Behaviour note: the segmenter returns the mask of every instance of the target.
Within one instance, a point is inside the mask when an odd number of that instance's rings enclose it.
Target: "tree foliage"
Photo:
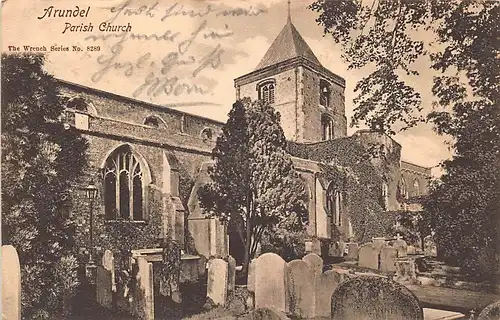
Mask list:
[[[85,158],[86,142],[81,136],[71,130],[65,130],[60,118],[64,109],[54,78],[43,70],[44,56],[38,55],[8,55],[2,54],[2,118],[1,122],[2,138],[2,244],[11,244],[17,249],[21,265],[23,318],[48,318],[61,309],[63,293],[67,294],[74,288],[76,280],[75,261],[71,256],[73,242],[72,237],[73,226],[67,215],[70,202],[70,188],[79,177],[86,162]]]
[[[447,173],[442,177],[442,183],[432,187],[429,199],[424,205],[433,218],[439,255],[449,262],[460,265],[467,271],[489,274],[500,265],[500,221],[500,209],[498,205],[500,197],[500,136],[499,91],[500,87],[499,42],[500,3],[496,1],[470,0],[443,1],[439,0],[412,1],[400,0],[396,1],[382,0],[367,1],[355,0],[340,0],[334,1],[318,0],[310,8],[320,13],[317,20],[344,48],[344,57],[350,68],[359,68],[367,66],[375,70],[357,84],[356,89],[354,124],[364,120],[371,128],[394,134],[395,123],[402,122],[407,127],[420,122],[421,100],[419,93],[404,80],[420,75],[415,68],[417,60],[427,56],[438,75],[434,77],[431,90],[435,98],[432,111],[427,114],[427,121],[433,123],[437,133],[449,135],[453,138],[454,157],[442,164]]]
[[[297,231],[302,230],[307,218],[306,202],[307,197],[304,185],[295,171],[290,157],[286,151],[286,141],[281,127],[279,114],[271,106],[256,102],[252,102],[247,98],[235,103],[229,114],[229,119],[222,129],[222,133],[218,138],[213,153],[215,164],[209,173],[213,182],[199,189],[199,198],[204,212],[218,217],[224,221],[228,221],[230,227],[238,233],[245,248],[244,267],[246,271],[249,261],[255,254],[264,233],[275,235],[283,234],[282,230]]]

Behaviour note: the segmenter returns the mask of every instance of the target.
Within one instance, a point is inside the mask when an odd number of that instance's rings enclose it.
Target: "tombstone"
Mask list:
[[[479,315],[477,319],[478,320],[496,320],[500,319],[500,300],[498,301],[493,303],[484,308]]]
[[[315,316],[318,317],[330,318],[331,312],[331,297],[334,291],[341,282],[342,278],[341,274],[333,270],[329,270],[324,273],[320,275],[316,284],[315,297]]]
[[[399,239],[394,242],[393,247],[397,250],[397,254],[398,258],[406,257],[408,253],[408,248],[407,244],[404,240],[400,239]]]
[[[321,257],[314,253],[310,253],[308,254],[301,259],[307,263],[308,263],[309,267],[313,272],[314,276],[315,279],[319,277],[322,273],[323,267],[323,260]]]
[[[250,292],[255,292],[255,271],[256,259],[252,259],[252,260],[249,264],[247,283],[247,290]]]
[[[208,263],[208,269],[207,292],[207,297],[211,299],[215,304],[221,306],[225,306],[227,297],[228,281],[228,263],[221,259],[211,259]]]
[[[106,308],[111,309],[112,307],[112,276],[111,271],[107,270],[105,266],[97,266],[96,275],[96,299],[98,304]]]
[[[366,319],[377,320],[394,319],[417,320],[423,320],[423,312],[416,297],[410,290],[394,281],[381,277],[360,276],[341,283],[331,296],[331,320],[355,320]]]
[[[410,258],[410,259],[406,258],[408,259],[398,259],[395,264],[396,274],[396,278],[401,279],[416,279],[416,271],[415,260]]]
[[[198,273],[199,277],[205,275],[207,270],[207,259],[205,256],[201,255],[199,260],[198,261]]]
[[[376,238],[372,238],[372,240],[373,248],[375,248],[379,253],[381,249],[387,245],[387,242],[385,238],[383,237],[380,237]]]
[[[396,268],[395,264],[397,259],[398,253],[397,249],[392,247],[383,247],[380,253],[380,270],[383,272],[395,272]]]
[[[116,281],[115,274],[114,257],[112,251],[106,249],[102,258],[102,266],[107,270],[111,272],[112,291],[116,293]]]
[[[357,243],[349,243],[348,246],[348,252],[347,259],[350,260],[358,260],[359,248]]]
[[[314,238],[313,237],[311,245],[312,244],[311,252],[316,254],[320,256],[321,256],[321,243],[319,239],[318,238]]]
[[[285,289],[286,273],[286,263],[281,257],[273,253],[265,253],[257,258],[255,264],[255,308],[273,308],[279,311],[286,312],[286,295],[287,293]]]
[[[3,319],[16,320],[21,320],[21,273],[18,255],[16,249],[10,245],[3,245],[2,248],[2,308]]]
[[[289,295],[290,311],[292,314],[301,318],[314,318],[315,288],[315,281],[314,272],[305,261],[299,260],[293,260],[287,264],[287,271],[288,279],[287,283]]]
[[[136,277],[136,284],[135,289],[133,295],[133,313],[141,319],[148,320],[154,320],[154,294],[153,271],[153,265],[144,258],[140,256],[137,260],[138,270]]]
[[[334,257],[343,257],[344,251],[343,253],[343,248],[341,245],[341,243],[332,241],[332,242],[329,243],[329,256]]]
[[[371,269],[378,270],[379,266],[379,257],[378,250],[374,247],[372,243],[365,243],[360,247],[359,252],[358,266]]]
[[[409,245],[407,247],[407,255],[414,255],[416,254],[416,250],[415,246]]]
[[[234,292],[235,288],[236,265],[236,261],[232,256],[228,256],[228,281],[227,279],[228,291],[230,292]]]

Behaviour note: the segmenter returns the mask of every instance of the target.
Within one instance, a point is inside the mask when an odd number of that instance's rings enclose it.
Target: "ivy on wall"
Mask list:
[[[320,162],[319,166],[321,170],[319,174],[322,178],[333,183],[335,188],[344,194],[345,208],[352,225],[355,237],[353,240],[362,243],[370,241],[372,237],[378,237],[388,235],[390,228],[394,225],[395,221],[391,214],[384,210],[380,201],[381,187],[382,183],[388,176],[381,173],[370,161],[374,155],[353,137],[348,137],[312,144],[300,144],[288,142],[288,150],[294,156]],[[333,230],[333,240],[338,240],[340,236],[339,230]],[[388,157],[398,157],[392,154]]]

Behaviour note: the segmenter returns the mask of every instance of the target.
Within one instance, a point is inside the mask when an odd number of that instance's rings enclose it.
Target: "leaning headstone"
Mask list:
[[[397,255],[399,258],[406,257],[408,253],[408,247],[406,241],[402,240],[403,239],[399,239],[394,242],[393,246],[397,251]]]
[[[496,320],[500,319],[500,300],[498,301],[493,303],[484,308],[479,315],[477,319],[478,320]]]
[[[349,243],[348,246],[348,252],[347,259],[350,260],[358,260],[359,248],[357,243]]]
[[[286,292],[285,288],[286,274],[286,263],[281,257],[273,253],[265,253],[257,258],[255,264],[255,308],[273,308],[279,311],[286,312]]]
[[[360,247],[359,252],[358,266],[366,268],[378,270],[379,266],[379,257],[378,250],[374,247],[372,243],[365,243]]]
[[[319,275],[321,275],[323,268],[323,260],[321,257],[314,253],[310,253],[305,256],[301,259],[304,261],[308,264],[310,269],[313,271],[314,277],[315,279],[319,277]]]
[[[112,307],[112,273],[103,266],[98,266],[96,272],[96,299],[98,304],[106,308],[111,309]]]
[[[331,319],[354,320],[366,319],[377,320],[393,319],[410,320],[423,320],[423,312],[416,297],[410,290],[394,281],[380,277],[360,276],[341,283],[334,292],[331,298]]]
[[[133,296],[134,296],[133,303],[134,304],[133,309],[134,313],[138,318],[146,320],[154,320],[154,294],[153,271],[153,267],[152,263],[148,262],[145,258],[140,257],[137,259],[138,271],[136,277],[136,284]]]
[[[252,259],[252,260],[249,264],[248,271],[247,286],[247,290],[250,292],[255,292],[255,269],[256,259]]]
[[[228,277],[227,281],[228,285],[228,291],[230,292],[234,292],[235,288],[236,265],[236,260],[231,256],[228,256]]]
[[[2,308],[3,319],[14,320],[21,320],[21,275],[19,259],[16,249],[10,245],[3,245],[2,248]]]
[[[328,270],[319,277],[316,284],[315,297],[315,317],[321,317],[330,318],[331,312],[331,297],[334,291],[340,283],[342,278],[341,274],[333,270]]]
[[[288,279],[287,283],[289,295],[289,301],[290,311],[292,314],[301,318],[314,318],[315,289],[315,280],[313,271],[305,261],[299,260],[293,260],[287,264]]]
[[[382,249],[380,253],[380,270],[383,272],[394,272],[396,271],[396,267],[395,265],[398,253],[397,249],[388,246],[383,248]]]
[[[209,298],[217,305],[222,306],[226,306],[228,283],[228,263],[221,259],[211,259],[208,264],[207,298]]]
[[[116,280],[115,276],[114,257],[112,251],[106,249],[102,258],[102,266],[111,273],[112,291],[116,293]]]

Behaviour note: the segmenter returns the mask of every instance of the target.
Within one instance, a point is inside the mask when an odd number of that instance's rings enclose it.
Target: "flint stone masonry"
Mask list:
[[[331,302],[331,320],[359,320],[363,319],[378,320],[394,319],[407,320],[423,320],[423,312],[415,295],[407,288],[393,281],[386,278],[378,277],[360,276],[341,283],[332,295]]]
[[[329,270],[322,274],[321,274],[316,283],[315,298],[315,317],[324,317],[329,318],[331,314],[331,297],[334,291],[342,281],[342,275],[337,272],[333,270]]]
[[[378,250],[374,247],[372,243],[364,243],[359,250],[359,256],[358,265],[361,267],[373,269],[377,270],[379,267],[379,257]]]
[[[21,275],[19,259],[16,249],[10,245],[2,245],[2,258],[1,262],[2,266],[2,311],[3,319],[10,320],[21,320]]]
[[[348,251],[347,260],[358,260],[359,252],[359,247],[357,243],[349,243],[348,246]]]
[[[103,266],[98,266],[96,272],[96,295],[97,303],[102,306],[106,308],[112,308],[112,276],[110,271]]]
[[[285,286],[286,276],[286,263],[281,257],[273,253],[265,253],[257,258],[255,264],[255,309],[268,308],[275,309],[279,311],[286,312],[286,304],[287,294]]]
[[[217,305],[221,306],[225,306],[227,301],[228,279],[228,263],[221,259],[211,259],[208,264],[208,272],[207,293],[207,297],[211,299]]]
[[[408,253],[408,248],[407,244],[404,240],[400,239],[399,239],[394,242],[393,247],[397,250],[397,254],[398,258],[406,257]]]
[[[398,252],[396,248],[390,247],[383,247],[380,253],[380,270],[383,272],[395,272],[396,268],[395,264],[397,259]]]
[[[299,260],[293,260],[287,264],[288,279],[287,283],[289,295],[289,299],[290,312],[295,315],[302,318],[314,318],[315,300],[315,277],[314,272],[305,261]]]
[[[315,279],[319,277],[319,275],[321,275],[323,267],[323,260],[321,257],[314,253],[310,253],[305,256],[301,259],[304,261],[309,265],[309,267],[312,271]]]

